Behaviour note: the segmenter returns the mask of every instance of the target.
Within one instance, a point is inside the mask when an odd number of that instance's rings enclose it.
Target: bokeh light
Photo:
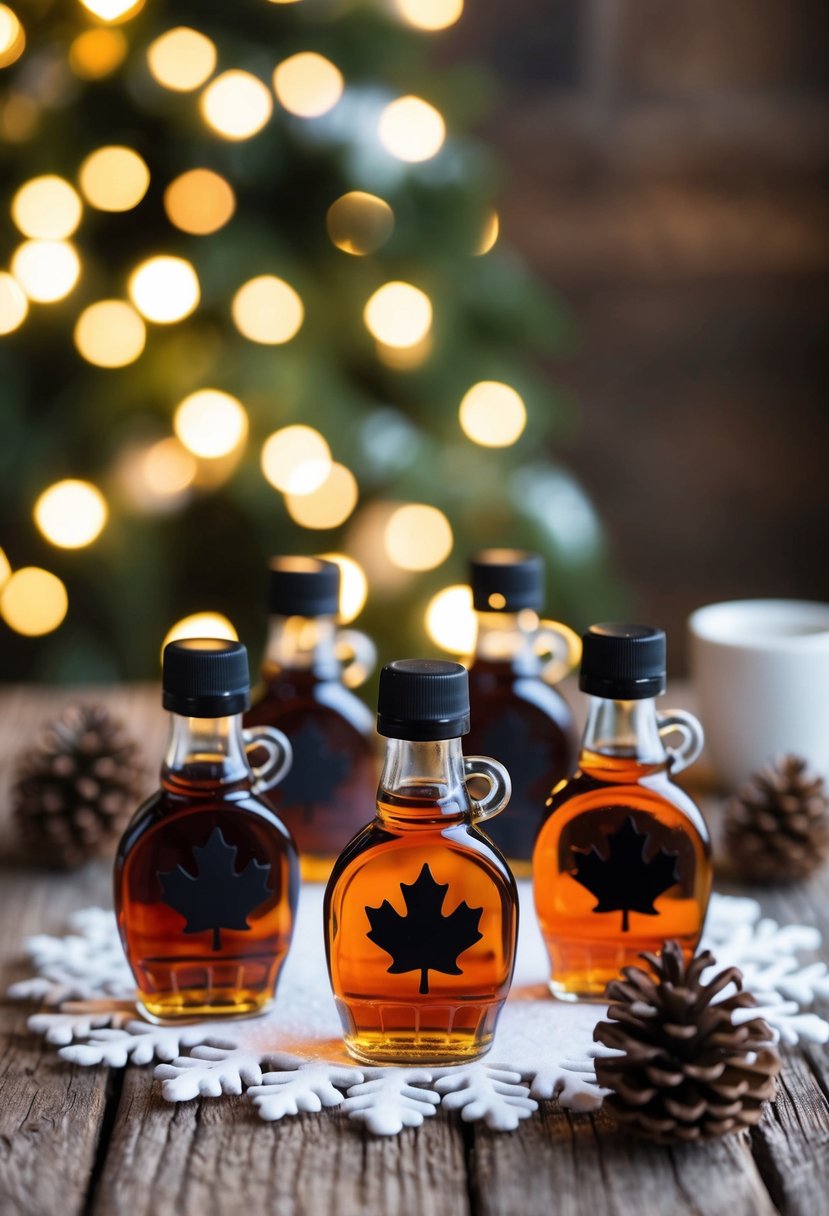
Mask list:
[[[330,60],[315,52],[301,52],[291,56],[280,63],[273,72],[273,84],[276,97],[287,111],[299,117],[310,118],[321,116],[331,110],[341,98],[344,87],[343,75]]]
[[[176,437],[170,436],[154,443],[144,453],[141,463],[142,478],[147,488],[155,498],[172,498],[182,493],[194,482],[197,472],[197,463],[193,456]]]
[[[394,229],[394,214],[389,204],[377,196],[361,191],[351,191],[338,198],[328,209],[326,220],[329,237],[336,247],[352,255],[363,256],[373,253],[387,241]]]
[[[427,333],[419,342],[407,347],[398,347],[387,345],[379,341],[375,341],[376,353],[378,358],[384,365],[397,371],[408,371],[420,367],[427,361],[431,354],[434,346],[431,333]]]
[[[425,100],[414,96],[404,96],[388,104],[384,109],[379,120],[378,133],[381,142],[388,152],[400,160],[413,163],[425,161],[435,156],[443,145],[446,133],[444,120],[439,112]]]
[[[409,347],[419,343],[429,332],[432,320],[432,307],[428,296],[421,290],[406,282],[392,281],[378,288],[369,299],[363,313],[364,321],[370,333],[379,341],[390,347]]]
[[[11,8],[4,4],[0,4],[0,68],[5,68],[18,60],[24,51],[26,43],[25,31],[17,15]]]
[[[312,494],[324,483],[330,474],[332,466],[330,448],[323,436],[312,427],[299,424],[284,427],[270,435],[263,445],[261,456],[261,467],[266,480],[273,486],[284,493],[298,496]]]
[[[6,272],[0,272],[0,336],[10,333],[17,329],[25,319],[28,312],[28,300],[21,286],[13,276]]]
[[[20,143],[29,139],[33,134],[37,126],[41,112],[37,103],[27,92],[9,90],[4,103],[0,104],[0,138],[10,143]]]
[[[261,80],[247,72],[234,69],[221,73],[205,90],[201,98],[201,112],[206,122],[217,134],[229,140],[244,140],[257,134],[267,123],[272,113],[273,105],[270,91]]]
[[[236,203],[234,191],[226,179],[209,169],[196,168],[182,174],[169,184],[164,193],[164,206],[170,222],[183,231],[196,235],[205,235],[215,232],[225,225],[234,214]]]
[[[74,342],[81,356],[91,364],[104,368],[119,368],[134,362],[143,351],[146,339],[146,330],[144,322],[133,306],[125,301],[111,299],[97,302],[87,307],[79,316],[74,329]]]
[[[102,79],[116,70],[125,59],[128,49],[127,39],[121,31],[110,29],[92,29],[79,34],[71,43],[69,51],[69,63],[72,70],[79,78],[90,80]]]
[[[165,647],[174,640],[197,638],[217,638],[238,641],[238,634],[230,620],[220,612],[204,611],[186,616],[174,624],[165,637],[161,649],[162,655]]]
[[[154,40],[147,49],[147,60],[150,72],[158,83],[172,91],[187,92],[196,89],[208,79],[214,70],[217,62],[217,50],[212,40],[202,33],[189,27],[181,26],[169,30]]]
[[[240,446],[247,436],[248,426],[247,413],[239,400],[226,392],[214,389],[202,389],[191,394],[180,403],[176,409],[173,422],[176,434],[183,445],[193,454],[202,458],[213,459],[226,456]]]
[[[8,578],[0,594],[0,613],[8,626],[21,635],[32,637],[41,636],[57,629],[65,617],[68,606],[68,598],[65,586],[57,576],[39,567],[24,567],[17,570]]]
[[[429,505],[412,503],[398,507],[389,518],[384,535],[384,545],[389,559],[397,566],[405,570],[418,571],[433,569],[442,563],[450,554],[453,542],[452,530],[448,520],[441,510]]]
[[[413,27],[429,31],[436,31],[445,29],[456,23],[463,13],[464,0],[395,0],[395,7],[400,16]]]
[[[101,20],[108,22],[117,22],[127,20],[136,15],[143,8],[144,0],[80,0],[86,9]]]
[[[480,445],[490,447],[504,447],[515,443],[525,428],[527,415],[524,401],[514,388],[498,381],[482,381],[472,386],[463,397],[459,411],[460,424],[466,436]]]
[[[150,174],[147,164],[139,154],[129,147],[113,145],[99,148],[84,159],[79,172],[79,183],[86,200],[97,209],[109,212],[122,212],[132,209],[144,198],[150,182]]]
[[[465,585],[453,585],[445,588],[433,596],[427,608],[425,619],[426,631],[433,643],[442,649],[457,655],[468,655],[474,650],[477,626],[473,604],[471,588]]]
[[[12,572],[12,567],[4,551],[0,548],[0,589],[6,583]]]
[[[106,501],[98,488],[89,482],[73,479],[68,479],[53,484],[40,495],[34,507],[34,520],[42,535],[51,543],[59,548],[74,549],[85,547],[97,539],[107,522],[108,512]]]
[[[72,235],[78,227],[82,213],[81,199],[68,181],[56,175],[45,175],[30,180],[18,189],[13,198],[11,206],[11,214],[16,225],[25,236],[46,240],[61,240]]]
[[[363,568],[352,558],[337,551],[320,555],[322,559],[336,563],[340,569],[339,615],[342,622],[348,624],[355,620],[365,606],[368,595],[368,580]]]
[[[487,215],[479,243],[475,251],[476,255],[481,256],[489,252],[497,242],[500,230],[500,222],[498,212],[493,208]]]
[[[11,260],[11,271],[31,301],[42,303],[53,303],[63,298],[73,290],[79,278],[81,266],[76,250],[69,242],[57,241],[31,240],[25,242],[18,247]]]
[[[132,301],[145,318],[153,322],[167,324],[182,320],[194,311],[200,301],[200,286],[194,267],[184,259],[172,256],[157,256],[149,259],[135,269],[129,279],[128,290]]]
[[[334,462],[327,477],[317,489],[310,493],[301,495],[286,494],[285,500],[287,511],[296,524],[311,529],[326,529],[338,527],[350,516],[357,504],[359,495],[357,482],[352,472],[342,464]]]
[[[282,344],[292,339],[301,327],[304,317],[304,309],[301,298],[291,285],[275,275],[262,275],[248,281],[234,294],[231,309],[234,322],[241,333],[250,340],[263,344]]]

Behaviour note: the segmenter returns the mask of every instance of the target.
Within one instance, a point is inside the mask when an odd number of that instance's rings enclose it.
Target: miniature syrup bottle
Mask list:
[[[161,788],[139,808],[122,837],[115,861],[115,906],[122,943],[138,989],[139,1008],[151,1021],[162,1022],[256,1014],[269,1008],[291,940],[298,892],[298,863],[291,835],[261,797],[291,766],[291,748],[283,734],[270,728],[242,731],[242,713],[249,703],[248,655],[242,643],[213,639],[171,641],[163,655],[163,707],[170,711],[170,734],[161,772]],[[253,770],[246,754],[254,749],[268,753],[265,766]]]
[[[364,822],[366,804],[373,800],[378,770],[373,718],[367,707],[342,681],[362,682],[374,667],[375,651],[368,637],[356,631],[336,629],[339,606],[340,568],[335,563],[309,557],[276,557],[269,562],[268,581],[269,631],[260,687],[244,724],[280,728],[291,741],[294,759],[288,778],[268,794],[268,801],[291,831],[299,849],[303,878],[324,881],[340,851]],[[338,656],[345,648],[353,659],[345,671]]]
[[[493,755],[506,766],[512,778],[512,795],[508,809],[488,831],[517,874],[530,875],[533,850],[549,790],[574,769],[579,742],[572,714],[563,697],[552,685],[577,663],[581,647],[579,637],[562,624],[538,620],[544,596],[544,567],[540,555],[512,549],[492,549],[479,552],[470,562],[470,578],[477,619],[477,643],[469,668],[472,727],[468,742],[470,750]],[[545,652],[554,656],[545,660],[540,656]]]
[[[538,836],[533,862],[535,905],[551,963],[551,992],[562,999],[600,998],[608,982],[643,951],[658,952],[665,940],[676,939],[690,959],[702,932],[712,881],[709,833],[698,807],[670,778],[696,760],[702,747],[702,730],[696,719],[684,711],[657,712],[655,698],[665,690],[666,648],[664,631],[646,626],[600,623],[584,634],[579,688],[590,696],[589,714],[575,775],[554,789],[548,801],[548,816]],[[663,738],[676,731],[684,737],[679,749],[666,747]]]
[[[502,765],[485,757],[464,757],[460,739],[469,729],[468,673],[460,664],[433,660],[400,660],[385,666],[381,672],[377,724],[388,745],[378,791],[375,818],[348,845],[334,867],[325,893],[324,914],[329,974],[349,1053],[362,1063],[455,1063],[474,1059],[488,1050],[512,979],[518,916],[517,889],[508,865],[478,825],[499,813],[509,800],[510,779]],[[490,789],[481,801],[472,801],[465,783],[471,776],[486,778]]]

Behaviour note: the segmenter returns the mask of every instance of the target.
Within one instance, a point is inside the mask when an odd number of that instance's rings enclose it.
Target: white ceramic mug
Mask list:
[[[713,604],[695,611],[689,619],[692,673],[709,756],[725,789],[733,790],[768,761],[786,752],[802,756],[822,775],[829,780],[829,604],[792,600],[747,600]]]

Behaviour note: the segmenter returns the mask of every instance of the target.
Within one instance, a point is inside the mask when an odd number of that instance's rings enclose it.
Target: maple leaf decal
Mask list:
[[[213,931],[212,949],[217,952],[221,947],[221,929],[244,931],[251,929],[246,918],[272,894],[268,882],[271,866],[252,860],[238,873],[233,869],[238,848],[227,844],[219,827],[215,827],[205,845],[192,847],[198,873],[192,875],[179,864],[174,871],[158,873],[165,903],[186,918],[185,934]]]
[[[428,864],[424,864],[414,884],[400,884],[407,911],[403,916],[386,900],[377,908],[365,907],[371,927],[368,938],[394,959],[387,972],[395,974],[419,970],[421,974],[419,992],[426,995],[429,991],[428,971],[432,970],[451,975],[463,974],[457,963],[458,956],[482,938],[478,927],[483,908],[473,909],[464,901],[447,917],[441,911],[449,885],[436,883]]]
[[[313,817],[313,806],[320,804],[330,807],[334,804],[338,786],[349,776],[349,757],[330,747],[325,734],[314,722],[308,722],[297,732],[291,736],[293,763],[287,775],[273,793],[274,800],[283,807],[302,806],[304,820],[308,823]]]
[[[633,816],[629,816],[617,830],[606,837],[607,857],[603,856],[594,844],[589,851],[571,848],[577,863],[570,875],[595,896],[598,902],[592,911],[598,913],[622,911],[622,932],[629,932],[629,913],[633,911],[647,915],[659,915],[653,904],[656,898],[678,882],[677,855],[662,848],[648,861],[644,856],[648,838],[647,832],[638,832]]]

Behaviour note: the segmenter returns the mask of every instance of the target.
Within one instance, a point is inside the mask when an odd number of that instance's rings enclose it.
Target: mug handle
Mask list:
[[[376,664],[377,654],[374,643],[367,635],[357,630],[344,629],[337,631],[335,638],[335,652],[342,665],[342,679],[346,686],[353,689],[364,683],[372,673]]]
[[[291,744],[283,732],[273,727],[265,726],[257,726],[242,730],[246,754],[263,749],[267,754],[267,758],[262,765],[250,765],[254,777],[253,793],[260,794],[272,789],[286,776],[292,766],[293,754]]]
[[[464,775],[466,780],[481,777],[489,782],[489,789],[482,800],[471,799],[473,811],[473,822],[477,823],[492,818],[504,810],[508,803],[512,792],[512,786],[509,774],[504,766],[492,758],[479,756],[464,757]]]
[[[561,622],[542,620],[534,638],[533,648],[538,655],[550,654],[552,656],[544,665],[540,674],[545,683],[552,685],[556,684],[573,670],[580,663],[582,648],[581,638],[571,629]]]
[[[701,724],[692,714],[682,710],[671,710],[656,713],[660,738],[678,731],[683,737],[683,742],[676,748],[666,747],[671,763],[671,774],[679,773],[695,762],[701,753],[704,745],[704,733]]]

